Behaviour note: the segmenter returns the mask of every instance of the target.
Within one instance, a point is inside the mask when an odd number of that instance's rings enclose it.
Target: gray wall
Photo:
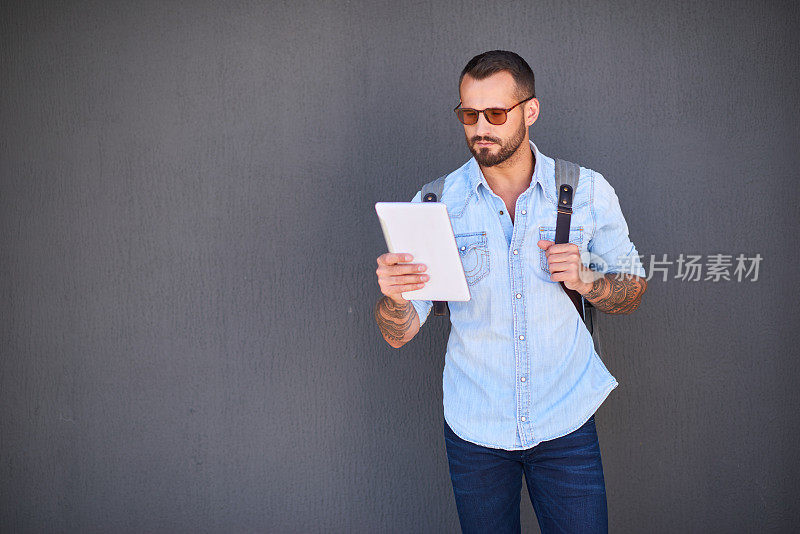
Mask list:
[[[790,532],[798,521],[798,315],[796,297],[800,115],[799,14],[793,2],[715,3],[416,2],[405,4],[354,1],[336,3],[218,2],[5,2],[1,10],[0,183],[0,351],[0,527],[7,532],[451,532],[459,530],[442,437],[441,375],[446,324],[430,321],[416,340],[397,352],[382,341],[371,317],[376,298],[375,258],[385,250],[372,204],[380,200],[409,200],[422,183],[461,165],[469,156],[453,113],[459,70],[472,55],[491,48],[516,49],[534,68],[542,111],[531,135],[544,154],[567,158],[602,172],[616,189],[637,248],[643,254],[762,255],[758,281],[651,281],[641,309],[631,316],[602,317],[603,360],[621,384],[597,412],[612,532]],[[538,532],[533,510],[523,489],[523,529]]]

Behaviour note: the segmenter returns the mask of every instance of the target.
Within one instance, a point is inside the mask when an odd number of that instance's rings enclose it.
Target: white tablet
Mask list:
[[[470,301],[470,294],[451,224],[444,204],[437,202],[378,202],[375,206],[389,252],[394,253],[409,253],[414,257],[410,263],[421,263],[427,266],[425,273],[430,277],[422,289],[402,293],[403,298],[410,300]]]

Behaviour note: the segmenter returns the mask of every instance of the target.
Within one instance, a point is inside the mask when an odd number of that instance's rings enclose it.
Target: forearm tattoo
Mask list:
[[[643,294],[647,286],[646,280],[641,277],[624,273],[610,273],[595,279],[589,292],[584,295],[585,299],[590,301],[598,310],[611,314],[628,314],[632,312],[639,306]]]
[[[416,311],[409,300],[403,305],[399,305],[389,298],[385,296],[377,302],[374,313],[375,319],[384,338],[389,342],[401,342],[410,328],[416,315]]]

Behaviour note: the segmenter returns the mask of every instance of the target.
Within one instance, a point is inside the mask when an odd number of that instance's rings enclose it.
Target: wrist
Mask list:
[[[399,295],[397,298],[385,295],[384,295],[383,299],[387,299],[388,303],[396,307],[404,307],[410,303],[410,301],[403,298]]]
[[[594,283],[588,282],[590,283],[584,283],[576,289],[577,292],[583,296],[584,296],[590,292],[592,288],[593,284]]]
[[[602,273],[598,273],[587,267],[582,267],[579,278],[580,278],[581,282],[575,290],[583,296],[592,291],[595,281],[599,278],[603,276]]]

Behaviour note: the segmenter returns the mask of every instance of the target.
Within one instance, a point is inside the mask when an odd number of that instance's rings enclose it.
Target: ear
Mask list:
[[[539,103],[538,99],[534,98],[529,101],[525,103],[525,122],[526,126],[530,126],[537,120],[539,113]]]

